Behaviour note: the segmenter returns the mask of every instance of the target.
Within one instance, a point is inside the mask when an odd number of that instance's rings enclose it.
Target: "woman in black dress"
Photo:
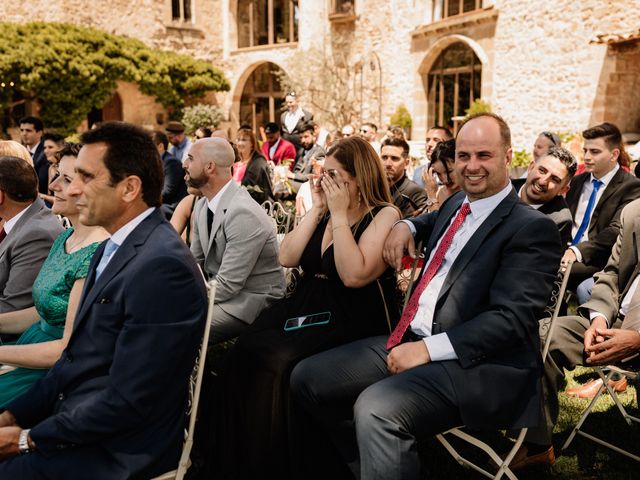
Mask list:
[[[313,206],[297,227],[284,238],[280,251],[280,263],[286,267],[302,266],[303,276],[295,292],[262,313],[246,333],[240,337],[226,359],[217,390],[217,452],[219,457],[215,464],[216,478],[258,478],[268,472],[280,479],[290,476],[288,434],[290,426],[289,379],[291,371],[299,361],[311,355],[363,337],[388,333],[397,316],[394,272],[383,262],[382,251],[385,238],[400,214],[392,204],[387,181],[381,161],[369,143],[360,138],[352,137],[336,143],[327,153],[322,174],[312,177]],[[285,331],[286,320],[320,314],[324,323]]]

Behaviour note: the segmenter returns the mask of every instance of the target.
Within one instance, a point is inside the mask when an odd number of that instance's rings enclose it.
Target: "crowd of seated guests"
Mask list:
[[[172,203],[171,223],[190,248],[206,279],[217,279],[221,287],[216,296],[217,316],[243,323],[234,333],[214,337],[214,343],[237,337],[224,357],[211,404],[201,407],[214,410],[209,423],[200,425],[211,442],[203,477],[214,474],[222,478],[252,478],[266,471],[283,478],[337,476],[353,474],[362,478],[397,478],[378,470],[380,451],[398,440],[400,453],[386,452],[387,463],[399,461],[398,478],[415,478],[415,443],[426,432],[435,433],[448,424],[473,423],[480,407],[466,404],[464,388],[443,394],[447,407],[407,407],[411,412],[400,421],[396,411],[372,420],[364,405],[380,408],[372,394],[401,395],[409,404],[451,386],[441,378],[442,372],[461,381],[472,370],[492,376],[510,360],[524,391],[531,393],[514,412],[484,413],[478,426],[537,426],[541,419],[531,413],[542,401],[534,392],[542,373],[534,361],[538,340],[534,320],[540,314],[561,255],[560,226],[522,204],[506,176],[510,153],[509,127],[497,115],[481,114],[462,124],[458,138],[438,143],[423,174],[427,204],[417,216],[400,222],[400,211],[393,204],[385,166],[369,141],[353,134],[331,144],[322,163],[314,161],[307,182],[300,182],[311,198],[299,211],[302,221],[285,236],[277,251],[269,222],[254,204],[246,212],[237,208],[251,198],[258,203],[274,199],[273,159],[286,144],[277,124],[269,124],[262,150],[252,128],[242,126],[233,140],[213,139],[203,130],[183,158],[188,194]],[[72,184],[80,145],[66,144],[52,153],[51,210],[72,225],[57,236],[32,288],[34,306],[0,314],[0,334],[20,334],[16,342],[0,346],[0,409],[16,400],[54,365],[68,344],[93,254],[109,235],[102,227],[82,224]],[[607,239],[601,242],[594,228],[604,195],[629,162],[610,124],[606,124],[586,131],[586,172],[579,185],[605,178],[598,198],[598,187],[573,193],[574,204],[561,203],[573,216],[576,259],[607,256],[619,233],[622,208],[640,195],[640,180],[624,178],[628,190],[605,226]],[[416,256],[417,239],[423,239],[424,263],[408,305],[414,315],[403,328],[395,277],[401,257]],[[513,468],[554,461],[548,429],[542,438],[531,435]],[[282,268],[300,268],[303,276],[290,296],[274,295],[264,272],[282,276]],[[525,313],[515,328],[489,330],[499,314],[487,305],[491,294],[493,302],[515,305]],[[507,294],[489,288],[512,277],[519,261],[531,263],[526,282]],[[544,131],[535,142],[536,162],[560,148],[559,136]],[[472,300],[457,296],[476,271],[488,277],[488,285],[476,289]],[[568,192],[576,161],[564,150],[567,174],[556,182],[558,197]],[[17,156],[30,163],[31,157],[21,144],[2,141],[0,156]],[[350,444],[349,435],[331,428],[347,421],[355,405],[357,444]],[[251,306],[251,319],[242,316],[244,294],[270,299]],[[484,264],[475,251],[494,252],[498,266]],[[442,413],[442,422],[425,426],[423,412]],[[480,348],[476,342],[491,337],[504,343]],[[595,291],[602,295],[606,275],[597,274]],[[154,143],[167,149],[167,138],[155,131]],[[545,172],[536,172],[535,187],[545,184]],[[312,461],[324,462],[317,472],[308,471]],[[309,432],[303,431],[311,425],[316,438],[308,445]],[[539,287],[535,295],[526,292],[535,280]],[[427,327],[419,323],[421,316],[429,319]],[[598,327],[611,327],[611,318]],[[251,195],[236,193],[241,186]],[[501,225],[491,232],[486,224]],[[407,388],[405,381],[420,387]]]

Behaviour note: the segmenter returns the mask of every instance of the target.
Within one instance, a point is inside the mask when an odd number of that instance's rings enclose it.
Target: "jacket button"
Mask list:
[[[58,398],[60,401],[64,400],[64,394],[62,393],[61,392],[58,396]]]
[[[74,358],[72,354],[67,354],[67,362],[71,363],[71,361],[72,363]]]

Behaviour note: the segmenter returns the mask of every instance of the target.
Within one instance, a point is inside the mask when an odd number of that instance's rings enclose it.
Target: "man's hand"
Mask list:
[[[11,412],[7,410],[6,410],[1,414],[0,415],[0,428],[3,427],[14,426],[18,426],[18,425],[15,418]]]
[[[604,365],[618,362],[635,355],[640,351],[640,333],[635,330],[596,328],[597,338],[603,338],[603,341],[592,344],[589,348],[585,348],[588,354],[587,362],[590,365]]]
[[[564,254],[561,260],[561,264],[567,264],[570,262],[576,262],[577,258],[575,252],[571,249],[567,249]]]
[[[19,453],[18,444],[20,434],[22,430],[19,426],[11,426],[0,428],[0,461],[16,455]]]
[[[605,338],[600,335],[598,335],[597,330],[607,329],[608,325],[606,319],[602,316],[597,316],[592,320],[591,325],[585,333],[584,340],[584,349],[586,354],[588,358],[596,354],[590,349],[595,345],[604,342]]]
[[[425,343],[421,340],[405,343],[397,346],[391,350],[387,357],[387,365],[388,371],[392,374],[396,374],[420,365],[428,363],[431,361],[429,353]]]
[[[414,240],[408,225],[403,222],[398,222],[392,229],[385,241],[383,249],[383,257],[386,263],[398,271],[402,270],[402,261],[406,250],[413,260],[416,258],[416,252]]]

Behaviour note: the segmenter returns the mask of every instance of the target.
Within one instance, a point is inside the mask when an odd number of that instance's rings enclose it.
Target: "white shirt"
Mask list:
[[[114,257],[117,250],[136,227],[144,220],[154,211],[156,207],[150,207],[140,214],[131,220],[126,224],[116,231],[109,239],[118,246],[117,247],[104,266],[105,269],[108,264]]]
[[[23,216],[26,211],[31,205],[29,205],[9,220],[6,221],[4,225],[4,229],[7,236],[10,232],[15,226],[19,219]]]
[[[288,131],[289,132],[293,132],[298,122],[304,115],[303,109],[299,106],[294,112],[286,112],[284,119],[284,123]]]
[[[524,202],[522,194],[523,190],[525,187],[525,185],[523,185],[518,192],[518,197]],[[537,210],[542,206],[544,205],[542,204],[527,204],[531,207]]]
[[[631,300],[637,288],[640,281],[640,274],[634,280],[631,285],[628,291],[621,302],[619,311],[619,315],[626,316],[629,311],[636,308],[640,308],[640,305],[631,305]],[[612,324],[614,319],[609,319],[601,313],[595,310],[590,310],[590,320],[593,320],[595,317],[600,316],[604,317],[608,323]]]
[[[216,194],[212,199],[208,200],[208,207],[211,212],[215,215],[217,211],[218,205],[220,201],[222,196],[232,181],[232,179],[230,179]]]
[[[281,136],[273,145],[270,145],[269,150],[269,154],[270,160],[272,160],[276,151],[277,147],[279,144],[281,140]]]
[[[510,182],[505,188],[493,196],[471,202],[466,197],[463,203],[469,203],[471,212],[457,231],[440,267],[421,295],[419,300],[417,312],[411,324],[411,330],[418,335],[422,335],[432,361],[452,360],[458,358],[455,352],[446,332],[431,335],[436,303],[443,285],[452,266],[459,255],[473,235],[504,198],[506,198],[513,188]],[[427,264],[431,261],[444,236],[444,233],[431,252]],[[414,233],[415,229],[411,223],[407,222]],[[450,224],[457,216],[453,215]]]
[[[589,180],[584,183],[579,199],[572,228],[572,238],[575,237],[584,217],[591,194],[593,190],[593,184],[592,182],[595,178],[592,173]],[[594,210],[608,185],[613,177],[620,168],[617,163],[612,170],[601,178],[599,179],[603,184],[599,189],[596,196],[596,201],[594,206]],[[583,235],[581,241],[588,241],[589,224],[586,229]],[[593,217],[593,212],[591,218]]]

